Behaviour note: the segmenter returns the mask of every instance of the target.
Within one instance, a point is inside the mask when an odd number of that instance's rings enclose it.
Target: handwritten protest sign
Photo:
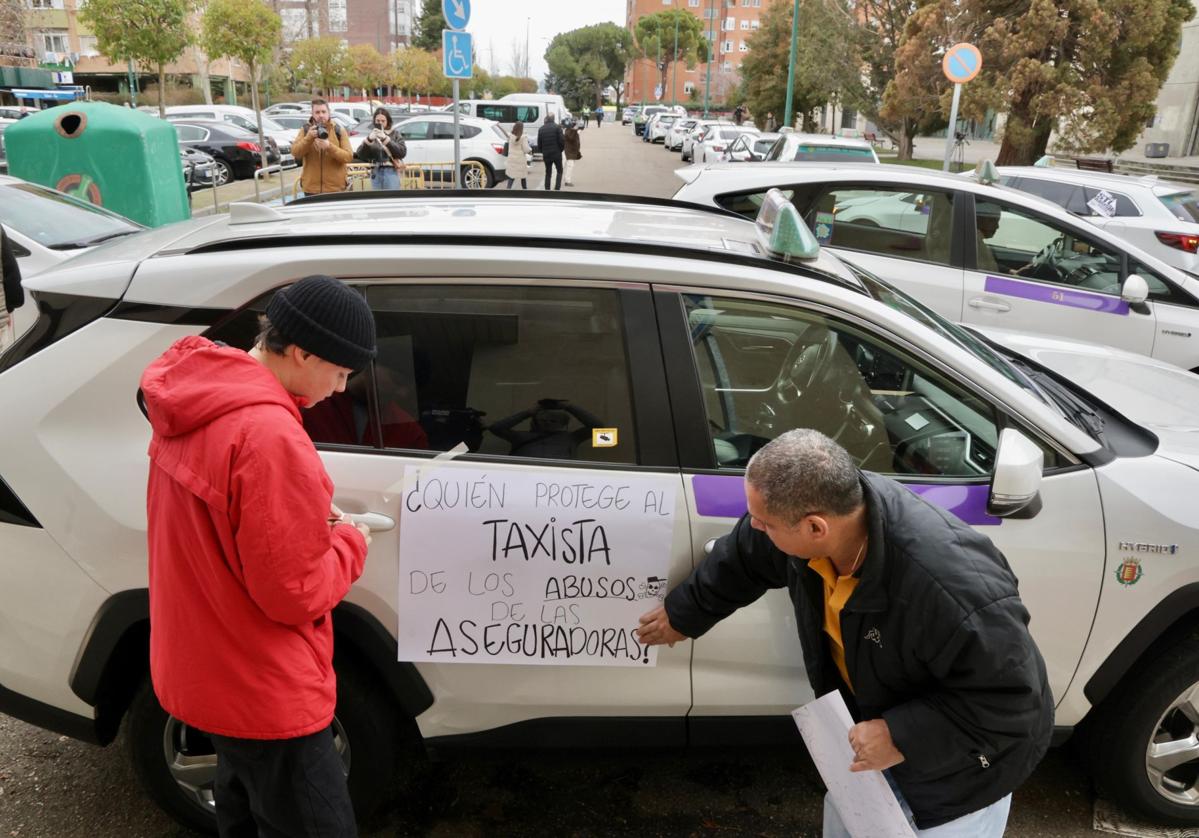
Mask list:
[[[668,478],[597,472],[486,470],[464,465],[438,464],[406,472],[401,502],[398,643],[400,660],[415,662],[632,666],[656,665],[656,648],[639,645],[633,631],[640,616],[664,598],[672,544],[676,481]]]

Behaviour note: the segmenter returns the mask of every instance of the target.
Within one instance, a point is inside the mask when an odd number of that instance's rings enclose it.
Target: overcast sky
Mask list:
[[[527,21],[531,76],[541,84],[548,69],[543,56],[550,41],[557,34],[581,27],[606,21],[624,25],[625,0],[472,0],[471,18],[466,30],[474,36],[478,63],[489,72],[493,64],[505,75],[512,73],[513,45],[515,40],[524,45]]]

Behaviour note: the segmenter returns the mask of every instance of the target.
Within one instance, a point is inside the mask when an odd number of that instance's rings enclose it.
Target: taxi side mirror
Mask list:
[[[1001,431],[995,462],[995,466],[988,501],[988,513],[1000,517],[1032,518],[1041,510],[1041,500],[1039,489],[1042,477],[1044,454],[1042,449],[1021,432],[1012,428],[1006,428]]]
[[[1121,291],[1121,299],[1127,302],[1132,306],[1143,305],[1149,297],[1149,289],[1147,281],[1137,274],[1130,274],[1125,278]]]

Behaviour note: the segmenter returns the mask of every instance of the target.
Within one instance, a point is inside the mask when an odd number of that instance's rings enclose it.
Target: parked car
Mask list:
[[[635,136],[643,136],[646,125],[650,118],[656,114],[664,113],[670,110],[668,106],[654,105],[649,105],[637,112],[633,120],[633,127]]]
[[[305,114],[310,113],[311,109],[311,103],[307,101],[303,102],[278,103],[264,109],[264,113],[273,118],[277,115],[292,115],[304,113]]]
[[[541,126],[545,112],[545,103],[529,101],[474,100],[466,100],[459,103],[460,112],[464,115],[495,122],[504,130],[505,134],[510,134],[513,126],[518,121],[523,122],[526,127],[526,132],[532,144],[536,143],[537,128]]]
[[[1169,264],[1194,276],[1199,276],[1199,187],[1166,181],[1152,175],[1143,177],[1059,168],[1034,166],[1030,167],[1000,167],[998,171],[1003,184],[1044,198],[1132,243]]]
[[[343,116],[347,125],[353,125],[369,119],[374,109],[369,103],[353,102],[331,102],[329,106],[331,114]]]
[[[752,126],[741,126],[722,124],[704,132],[702,139],[697,139],[692,148],[692,156],[695,163],[702,164],[720,161],[731,144],[739,137],[744,135],[757,136],[760,132]]]
[[[777,133],[764,133],[758,135],[744,134],[733,141],[726,150],[724,154],[724,160],[731,162],[762,162],[782,135]]]
[[[648,122],[644,133],[644,137],[647,142],[653,143],[664,142],[668,131],[675,122],[681,118],[676,114],[667,112],[653,115]]]
[[[653,481],[672,490],[652,538],[645,525],[610,524],[612,570],[651,537],[669,586],[678,584],[745,510],[743,475],[748,456],[786,429],[812,426],[837,438],[864,467],[882,471],[976,527],[1004,551],[1018,579],[1055,699],[1059,739],[1087,720],[1088,769],[1120,805],[1165,823],[1199,824],[1199,778],[1193,698],[1199,684],[1192,592],[1199,583],[1199,538],[1192,500],[1199,491],[1199,380],[1155,361],[1053,339],[1021,338],[1016,352],[952,324],[874,276],[812,244],[785,198],[769,198],[759,223],[652,199],[603,202],[510,195],[362,197],[351,193],[305,198],[279,211],[244,208],[131,236],[26,282],[44,308],[39,335],[0,356],[5,432],[0,437],[0,616],[21,630],[0,632],[0,710],[50,730],[107,745],[121,728],[137,775],[154,801],[192,828],[212,830],[215,757],[206,735],[163,713],[148,682],[145,502],[150,428],[135,399],[140,371],[179,337],[201,334],[245,349],[273,292],[307,273],[341,275],[362,291],[375,314],[381,353],[362,385],[372,404],[406,404],[409,447],[383,447],[380,429],[349,439],[312,432],[342,508],[364,512],[374,535],[365,572],[333,614],[339,699],[334,724],[360,818],[395,788],[401,743],[421,741],[439,749],[485,744],[630,747],[800,742],[788,713],[811,698],[786,592],[774,591],[696,639],[656,649],[653,665],[573,666],[567,650],[529,646],[539,665],[481,666],[495,644],[463,641],[429,648],[429,662],[396,661],[399,638],[429,636],[398,600],[424,582],[399,569],[422,502],[407,493],[435,472],[443,488],[485,470],[498,481],[588,486]],[[617,430],[559,460],[519,454],[486,427],[551,393],[553,405],[580,405]],[[437,606],[457,632],[466,582],[456,555],[437,557],[449,592]],[[493,620],[509,636],[541,636],[535,613]],[[612,575],[605,561],[566,568],[578,580]],[[540,599],[561,565],[535,562]],[[588,600],[566,594],[577,615],[594,621]],[[469,450],[448,463],[431,457],[462,442]],[[490,503],[492,485],[454,491]]]
[[[564,99],[560,94],[546,93],[530,93],[514,92],[505,95],[496,101],[513,104],[533,104],[538,106],[542,115],[552,114],[560,125],[567,119],[573,117],[572,113],[565,105]]]
[[[780,188],[788,194],[821,241],[906,290],[946,318],[984,327],[996,327],[1105,343],[1199,371],[1199,279],[1182,272],[1114,234],[1076,218],[1050,202],[1018,190],[945,173],[894,165],[766,163],[750,166],[731,164],[683,169],[676,173],[687,183],[674,195],[677,199],[720,206],[753,217],[769,189]]]
[[[257,135],[226,122],[213,120],[173,120],[181,146],[194,148],[213,156],[217,165],[217,184],[222,185],[235,179],[251,178],[261,165],[260,148]],[[273,140],[268,136],[267,165],[279,164],[280,156]]]
[[[199,119],[222,121],[232,124],[252,134],[257,135],[259,119],[252,109],[239,106],[223,105],[171,106],[166,109],[166,117],[170,122]],[[297,132],[283,126],[264,114],[261,118],[263,135],[274,140],[280,154],[282,163],[284,167],[294,166],[295,162],[289,150]]]
[[[676,151],[681,150],[684,136],[700,122],[697,118],[679,117],[670,126],[664,141],[665,148],[670,151]]]
[[[460,155],[463,162],[476,161],[484,166],[484,175],[482,180],[474,167],[463,167],[462,184],[464,188],[473,189],[490,188],[505,177],[507,159],[502,150],[509,137],[498,124],[489,120],[459,116]],[[447,163],[451,166],[447,174],[452,176],[454,125],[453,113],[439,113],[414,116],[396,124],[407,148],[406,163]]]
[[[311,116],[310,112],[291,114],[281,114],[272,117],[272,121],[282,127],[285,131],[290,132],[290,138],[293,143],[300,130],[307,127],[311,124]],[[330,114],[331,119],[347,132],[352,148],[365,139],[365,135],[359,131],[359,123],[348,123],[348,118],[341,114]],[[365,120],[365,124],[369,124],[370,120]]]
[[[685,162],[693,162],[694,154],[694,147],[697,142],[701,142],[706,131],[714,126],[727,125],[733,125],[719,120],[700,120],[694,127],[684,134],[681,149],[681,159]]]
[[[621,122],[622,125],[629,125],[640,109],[640,106],[636,105],[628,105],[623,108]]]
[[[853,162],[868,162],[879,163],[879,159],[872,145],[864,139],[792,132],[780,132],[781,136],[763,158],[769,162],[817,162],[830,163]]]
[[[180,153],[184,182],[189,192],[212,186],[217,177],[218,168],[215,158],[197,149],[188,147],[180,147]]]

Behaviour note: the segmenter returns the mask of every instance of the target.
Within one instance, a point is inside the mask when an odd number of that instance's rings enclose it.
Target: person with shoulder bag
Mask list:
[[[573,172],[576,161],[581,160],[581,137],[576,123],[572,120],[568,120],[565,125],[564,136],[565,144],[564,148],[565,162],[565,186],[574,186],[573,179]]]
[[[402,188],[401,177],[405,167],[403,160],[406,155],[406,146],[397,129],[393,128],[390,114],[385,108],[379,107],[374,111],[373,118],[374,127],[358,149],[358,156],[365,162],[372,164],[371,177],[372,190],[393,190]]]
[[[528,159],[532,152],[530,141],[524,132],[524,123],[518,120],[514,124],[505,149],[507,160],[506,164],[507,188],[511,189],[515,180],[519,179],[523,189],[528,189],[527,180],[529,173]]]

